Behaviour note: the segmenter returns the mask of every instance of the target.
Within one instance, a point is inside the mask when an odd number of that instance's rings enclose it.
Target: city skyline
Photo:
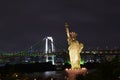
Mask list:
[[[55,1],[56,0],[51,1],[47,0],[41,1],[37,0],[33,1],[32,0],[26,1],[22,0],[18,1],[14,0],[3,0],[5,1],[0,1],[0,11],[1,9],[0,18],[0,51],[19,51],[24,50],[29,48],[33,45],[40,41],[45,37],[47,36],[51,36],[54,38],[56,45],[58,42],[58,45],[67,46],[67,39],[65,29],[65,23],[66,19],[69,23],[70,29],[70,31],[74,31],[78,34],[77,39],[84,44],[85,48],[92,47],[94,48],[99,47],[104,48],[107,46],[111,48],[114,47],[120,47],[120,25],[119,21],[120,17],[120,7],[119,3],[120,1],[115,0],[111,0],[107,1],[101,0],[96,1],[96,0],[89,1],[89,0],[82,1],[78,0],[74,1],[75,0],[68,0],[70,1],[65,0]]]

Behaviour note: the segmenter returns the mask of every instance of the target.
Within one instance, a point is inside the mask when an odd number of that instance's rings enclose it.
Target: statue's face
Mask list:
[[[76,40],[76,38],[72,37],[72,40]]]

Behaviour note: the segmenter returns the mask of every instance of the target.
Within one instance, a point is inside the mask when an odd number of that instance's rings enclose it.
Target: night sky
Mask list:
[[[19,51],[24,50],[35,44],[40,41],[46,36],[51,36],[54,38],[56,46],[67,46],[67,44],[65,28],[64,24],[66,20],[69,22],[70,30],[74,31],[78,34],[77,39],[84,44],[85,48],[95,48],[99,47],[100,48],[104,48],[107,46],[111,48],[116,47],[120,47],[120,1],[118,0],[1,0],[0,3],[0,51]]]

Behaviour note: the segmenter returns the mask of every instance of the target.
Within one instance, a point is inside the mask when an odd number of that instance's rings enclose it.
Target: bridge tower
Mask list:
[[[53,66],[54,65],[54,61],[55,55],[50,53],[54,53],[55,52],[55,48],[53,38],[50,36],[48,36],[44,38],[45,40],[45,52],[46,56],[45,54],[46,60],[46,62],[52,62]]]

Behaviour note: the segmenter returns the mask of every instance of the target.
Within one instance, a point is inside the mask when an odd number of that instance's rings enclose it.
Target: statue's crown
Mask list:
[[[70,32],[70,34],[72,38],[76,38],[77,34],[74,32]]]

